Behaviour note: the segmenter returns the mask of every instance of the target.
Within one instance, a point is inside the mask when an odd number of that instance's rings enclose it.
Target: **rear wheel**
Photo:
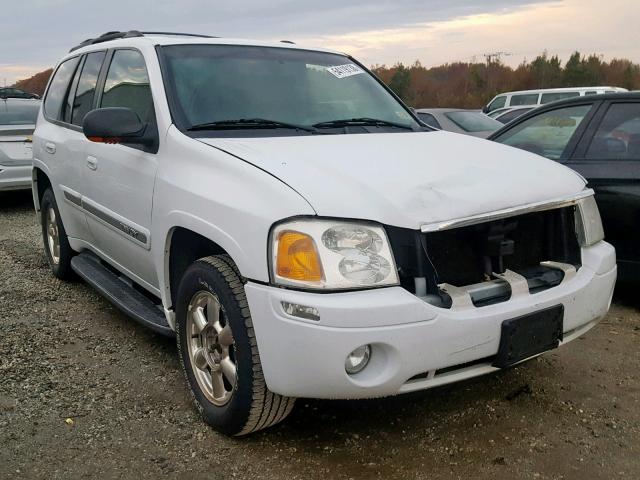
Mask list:
[[[281,396],[269,391],[265,382],[250,314],[241,277],[233,261],[225,255],[202,258],[188,268],[179,286],[176,310],[176,325],[178,350],[188,384],[197,408],[206,422],[217,430],[228,435],[245,435],[276,424],[285,418],[293,408],[295,399]]]
[[[60,216],[53,192],[49,187],[44,193],[40,203],[41,222],[43,241],[46,255],[54,276],[60,279],[68,279],[72,277],[71,263],[71,259],[74,253],[69,244],[65,229]]]

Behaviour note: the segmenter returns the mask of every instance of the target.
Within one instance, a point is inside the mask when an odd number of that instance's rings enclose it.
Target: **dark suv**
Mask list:
[[[527,150],[554,160],[574,169],[587,179],[589,187],[594,189],[608,241],[616,246],[620,279],[640,280],[640,250],[638,244],[640,237],[640,93],[635,92],[581,97],[549,104],[536,109],[507,125],[489,137],[490,140]]]

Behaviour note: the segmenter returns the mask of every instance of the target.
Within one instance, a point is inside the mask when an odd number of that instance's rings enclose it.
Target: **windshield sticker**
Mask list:
[[[334,75],[335,77],[340,78],[350,77],[351,76],[364,73],[364,70],[358,66],[354,64],[347,64],[343,65],[327,67],[327,71]]]

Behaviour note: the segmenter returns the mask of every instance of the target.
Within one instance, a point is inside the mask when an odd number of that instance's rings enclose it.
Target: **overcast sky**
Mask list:
[[[607,59],[617,56],[640,62],[640,0],[481,0],[316,0],[312,1],[264,0],[4,0],[0,20],[0,84],[8,84],[54,65],[72,46],[87,38],[111,30],[163,30],[202,33],[222,36],[278,40],[288,39],[300,44],[333,48],[353,54],[366,64],[413,63],[416,59],[428,67],[454,61],[483,60],[484,53],[507,52],[502,61],[515,65],[546,50],[565,59],[573,51],[602,54]]]

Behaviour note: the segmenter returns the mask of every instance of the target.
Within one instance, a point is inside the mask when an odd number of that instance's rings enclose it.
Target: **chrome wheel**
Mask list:
[[[188,352],[193,373],[204,395],[216,406],[223,406],[231,399],[237,382],[237,372],[235,360],[234,341],[231,329],[225,314],[217,297],[208,291],[200,291],[193,296],[188,306],[186,328]]]
[[[56,265],[60,262],[60,242],[59,233],[56,214],[53,206],[49,206],[46,218],[46,227],[48,247],[53,263]]]

